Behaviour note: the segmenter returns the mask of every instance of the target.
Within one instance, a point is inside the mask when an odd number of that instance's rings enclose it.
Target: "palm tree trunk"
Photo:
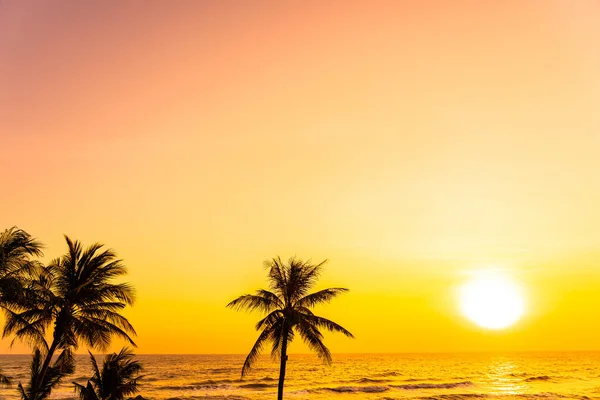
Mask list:
[[[278,388],[278,400],[282,400],[283,396],[283,391],[287,359],[287,351],[288,333],[288,329],[284,321],[284,327],[283,332],[281,353],[280,370]]]
[[[60,341],[60,340],[64,333],[64,327],[71,312],[70,304],[66,303],[61,309],[54,324],[53,341],[47,353],[38,378],[38,385],[43,385],[43,383],[51,361]],[[31,393],[32,393],[31,400],[38,400],[36,391],[40,388],[33,388],[32,386]]]
[[[49,365],[53,357],[53,355],[57,348],[58,344],[58,339],[57,341],[55,337],[47,353],[41,368],[39,377],[37,381],[40,386],[44,381],[45,376],[47,372]],[[31,387],[30,396],[31,400],[38,400],[37,394],[39,387]]]
[[[60,341],[60,339],[63,333],[61,328],[62,324],[61,323],[67,318],[64,316],[68,315],[70,308],[63,308],[57,317],[55,324],[53,336],[53,340],[42,365],[38,379],[38,387],[31,387],[31,400],[38,400],[37,393],[44,381],[51,361]]]

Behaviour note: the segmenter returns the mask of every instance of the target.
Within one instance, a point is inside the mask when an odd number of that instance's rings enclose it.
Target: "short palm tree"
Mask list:
[[[43,362],[47,356],[47,351],[36,349],[33,355],[32,362],[30,366],[30,379],[26,388],[19,382],[18,389],[23,400],[28,400],[43,399],[48,397],[53,389],[60,383],[65,376],[72,374],[75,370],[75,362],[71,351],[68,349],[63,350],[52,365],[47,367],[42,376],[43,366]]]
[[[93,369],[93,377],[88,381],[86,386],[75,383],[75,387],[81,400],[124,400],[126,396],[130,396],[138,392],[138,385],[137,381],[141,378],[142,365],[137,360],[132,359],[135,355],[129,348],[124,348],[118,353],[114,353],[107,355],[103,362],[101,371],[94,356],[90,353],[91,361]]]
[[[15,302],[22,292],[22,287],[26,285],[26,278],[40,266],[39,262],[31,258],[42,256],[42,244],[36,240],[23,230],[14,227],[0,232],[0,306],[4,307],[6,305]]]
[[[253,294],[242,295],[228,304],[227,307],[251,311],[258,310],[268,314],[256,324],[256,329],[262,331],[246,359],[242,368],[242,377],[247,373],[257,358],[266,342],[272,342],[271,356],[280,358],[280,372],[278,388],[278,400],[282,400],[287,358],[287,347],[297,333],[309,347],[325,362],[331,363],[331,354],[328,348],[323,344],[323,336],[319,329],[326,329],[330,331],[340,332],[349,337],[354,337],[349,331],[336,323],[325,318],[314,315],[310,309],[314,306],[321,303],[327,303],[339,294],[349,291],[344,288],[331,288],[322,290],[309,294],[309,290],[314,286],[327,260],[317,264],[291,257],[286,264],[278,257],[264,262],[268,275],[270,291],[262,289]]]
[[[117,336],[135,345],[129,334],[136,334],[134,329],[127,319],[120,314],[121,309],[134,303],[134,290],[128,283],[114,283],[113,280],[120,277],[126,273],[126,268],[112,250],[105,250],[101,244],[93,244],[84,250],[79,242],[65,237],[68,247],[68,252],[41,269],[24,291],[21,301],[8,307],[3,337],[14,334],[16,339],[26,340],[35,348],[34,361],[38,358],[40,363],[36,365],[36,379],[32,379],[27,392],[27,400],[43,400],[49,393],[50,376],[52,369],[50,363],[57,350],[69,353],[78,347],[80,341],[92,348],[103,350],[107,348],[113,336]],[[52,327],[51,342],[45,340],[50,327]],[[68,371],[68,368],[58,368],[62,371]]]

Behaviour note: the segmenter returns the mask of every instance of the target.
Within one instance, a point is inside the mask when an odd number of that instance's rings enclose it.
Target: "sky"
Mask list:
[[[137,303],[125,313],[137,330],[138,353],[247,353],[258,335],[253,328],[260,315],[235,312],[224,307],[237,296],[268,285],[261,261],[276,256],[330,261],[317,288],[345,286],[351,291],[316,311],[348,328],[357,339],[327,333],[325,339],[333,353],[560,350],[600,350],[600,180],[598,176],[600,140],[600,4],[597,0],[529,1],[256,1],[101,2],[0,0],[0,230],[17,225],[45,243],[46,260],[65,252],[64,233],[87,244],[99,241],[114,249],[130,270],[127,279],[137,288]],[[524,317],[510,328],[490,332],[461,316],[456,290],[472,276],[489,268],[503,273],[523,288],[526,304]],[[0,352],[24,353],[28,347],[1,339]],[[290,352],[306,352],[301,343],[293,343]]]

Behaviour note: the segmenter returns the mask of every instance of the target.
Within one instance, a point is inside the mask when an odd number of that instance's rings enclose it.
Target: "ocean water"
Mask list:
[[[323,365],[314,355],[289,355],[285,392],[286,399],[338,399],[353,400],[374,399],[383,400],[404,399],[427,400],[516,399],[600,399],[600,353],[510,353],[500,354],[336,354],[332,365]],[[275,399],[277,390],[278,364],[266,356],[259,360],[250,375],[240,381],[240,371],[245,355],[138,355],[145,368],[145,377],[141,381],[141,394],[148,399],[172,400],[229,399],[236,400]],[[71,381],[84,383],[90,372],[88,356],[77,356],[77,372],[52,394],[51,399],[76,399]],[[0,368],[17,382],[26,382],[27,369],[30,356],[0,355]],[[0,399],[15,400],[19,398],[14,387],[0,389]]]

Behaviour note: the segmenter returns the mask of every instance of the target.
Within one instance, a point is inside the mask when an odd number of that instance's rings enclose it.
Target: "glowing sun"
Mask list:
[[[500,329],[508,327],[515,323],[521,318],[524,313],[525,307],[525,301],[520,287],[508,278],[495,272],[483,275],[477,276],[468,281],[461,287],[459,292],[460,298],[460,307],[462,314],[480,326],[489,329]]]

